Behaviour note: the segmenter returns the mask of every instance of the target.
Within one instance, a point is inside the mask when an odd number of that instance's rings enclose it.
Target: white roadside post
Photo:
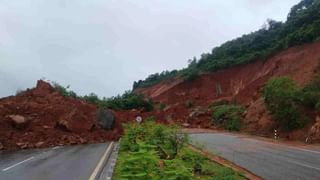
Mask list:
[[[139,125],[142,121],[142,117],[141,116],[137,116],[136,119],[136,120]]]
[[[305,143],[308,143],[309,141],[309,135],[308,135],[305,140]]]

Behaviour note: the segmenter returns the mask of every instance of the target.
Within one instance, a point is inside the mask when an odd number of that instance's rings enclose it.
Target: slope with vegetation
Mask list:
[[[102,108],[107,108],[117,110],[121,110],[140,109],[144,109],[145,111],[149,111],[153,110],[153,103],[151,99],[145,99],[143,95],[141,94],[135,93],[131,91],[126,91],[123,95],[119,95],[114,97],[107,98],[103,97],[102,99],[98,97],[95,93],[91,93],[88,95],[81,96],[77,95],[74,91],[70,90],[69,91],[70,86],[65,87],[56,82],[52,82],[53,87],[57,90],[65,97],[69,97],[86,101],[86,102],[94,104]]]
[[[263,28],[257,31],[228,42],[213,49],[211,53],[203,54],[199,60],[195,58],[190,60],[187,68],[174,72],[175,76],[165,76],[157,75],[135,83],[134,92],[141,93],[148,97],[152,97],[156,107],[163,107],[154,113],[157,118],[166,123],[177,122],[187,127],[199,127],[222,128],[230,130],[238,130],[266,136],[272,136],[274,129],[279,129],[282,138],[320,141],[320,119],[317,115],[320,106],[318,102],[318,85],[317,75],[319,71],[320,53],[320,0],[304,0],[292,7],[285,23],[269,20]],[[225,101],[224,104],[216,105],[221,101]]]
[[[195,57],[193,60],[189,60],[189,64],[187,68],[181,70],[165,71],[159,74],[153,74],[144,80],[140,80],[134,83],[133,89],[149,87],[167,79],[170,79],[176,76],[180,76],[187,80],[194,80],[199,74],[207,72],[214,72],[241,64],[245,64],[259,60],[264,61],[272,55],[285,49],[295,46],[313,42],[320,40],[320,0],[304,0],[292,7],[287,19],[285,23],[280,22],[269,19],[265,25],[259,30],[241,37],[225,43],[220,46],[213,49],[211,53],[204,53],[198,61]]]

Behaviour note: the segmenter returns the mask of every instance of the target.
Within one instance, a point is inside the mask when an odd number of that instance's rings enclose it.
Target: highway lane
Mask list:
[[[193,144],[222,157],[244,168],[265,179],[276,180],[285,180],[289,179],[296,180],[320,180],[320,146],[295,146],[282,143],[275,143],[242,135],[236,135],[227,133],[223,133],[215,132],[217,133],[212,133],[190,134],[190,138]]]
[[[104,144],[82,145],[76,146],[58,147],[46,149],[31,150],[19,151],[11,153],[0,153],[0,179],[7,180],[44,180],[42,179],[51,180],[88,180],[94,171],[101,158],[108,148],[110,143],[102,143]]]

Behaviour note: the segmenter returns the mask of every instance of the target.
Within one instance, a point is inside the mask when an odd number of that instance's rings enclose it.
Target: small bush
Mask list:
[[[233,131],[239,131],[241,127],[242,117],[243,111],[244,113],[244,108],[238,105],[219,105],[213,107],[213,113],[212,118],[214,125],[218,126],[223,127],[228,130]]]
[[[209,105],[210,110],[211,109],[217,106],[224,105],[226,105],[230,103],[228,101],[223,99],[224,100],[219,100],[214,102]]]
[[[125,132],[126,136],[123,138],[125,150],[129,150],[132,149],[137,150],[136,145],[138,141],[143,141],[151,145],[157,146],[159,150],[161,157],[166,158],[174,158],[178,153],[184,144],[187,140],[186,136],[179,134],[179,129],[175,126],[167,127],[163,125],[156,124],[154,117],[149,117],[140,125],[134,124],[130,124],[125,126]],[[135,147],[130,147],[130,144]]]
[[[155,157],[156,152],[153,150],[140,149],[138,152],[129,152],[132,156],[127,158],[123,161],[123,165],[120,167],[121,177],[127,179],[151,179],[154,175],[154,173],[159,171],[157,160],[156,155]]]
[[[279,78],[274,78],[268,81],[266,85],[263,90],[263,95],[268,109],[274,117],[277,122],[279,123],[280,127],[286,130],[290,130],[300,128],[304,126],[307,117],[302,116],[299,111],[298,102],[301,98],[300,99],[301,94],[295,82],[287,77],[277,77]]]
[[[66,97],[70,97],[73,96],[78,97],[73,91],[69,91],[70,86],[69,85],[65,87],[56,82],[52,81],[54,82],[51,83],[53,87],[54,88],[58,91],[64,96]]]
[[[148,122],[155,122],[156,120],[154,116],[150,116],[148,117],[143,121]]]
[[[193,173],[198,173],[198,174],[202,172],[202,165],[207,158],[204,157],[199,154],[195,153],[192,151],[188,149],[184,149],[186,150],[182,151],[181,155],[180,155],[182,160],[189,164],[189,167],[191,167],[193,171]]]
[[[195,68],[188,68],[190,69],[185,69],[182,73],[182,78],[183,76],[184,80],[189,81],[191,81],[195,79],[199,76],[199,70]]]
[[[161,103],[159,107],[160,110],[164,110],[166,108],[166,104]]]
[[[307,106],[312,108],[316,108],[316,104],[320,101],[320,75],[316,75],[302,90],[300,93],[301,98],[300,99],[302,103],[303,104]]]
[[[191,100],[187,100],[186,103],[185,103],[187,108],[192,108],[193,106],[193,101]]]

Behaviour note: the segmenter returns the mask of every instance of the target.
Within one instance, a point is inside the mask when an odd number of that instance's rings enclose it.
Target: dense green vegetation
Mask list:
[[[133,87],[133,89],[144,87],[148,87],[156,84],[164,80],[172,78],[176,76],[178,72],[177,70],[172,70],[174,71],[164,71],[159,74],[159,73],[152,74],[148,76],[145,80],[139,80],[138,82],[134,82]]]
[[[279,127],[286,130],[290,130],[299,128],[304,127],[309,118],[304,115],[303,110],[307,108],[315,111],[319,112],[320,102],[320,76],[316,75],[306,86],[302,87],[298,87],[295,82],[291,79],[287,77],[281,77],[270,79],[264,88],[263,95],[268,109],[273,116],[275,120],[279,123]]]
[[[123,179],[134,180],[138,179],[141,180],[176,179],[174,180],[203,179],[245,179],[244,177],[230,169],[217,164],[211,161],[207,158],[193,151],[185,145],[187,142],[187,137],[181,134],[177,127],[168,127],[154,123],[151,119],[141,124],[129,124],[125,126],[125,132],[120,145],[120,150],[113,178],[115,180]]]
[[[222,127],[230,131],[239,131],[241,127],[243,116],[243,114],[245,110],[242,106],[234,104],[227,104],[229,103],[223,101],[219,101],[219,102],[213,104],[209,107],[213,110],[212,119],[213,124],[218,127]]]
[[[151,75],[146,79],[134,83],[134,88],[147,87],[156,84],[165,79],[171,78],[175,76],[181,76],[187,80],[192,80],[196,78],[199,73],[206,72],[212,72],[234,66],[251,62],[255,60],[266,60],[266,58],[275,53],[290,47],[318,41],[320,40],[320,0],[302,0],[301,2],[291,8],[286,22],[284,23],[272,20],[268,20],[266,24],[259,30],[227,42],[218,47],[214,48],[211,53],[204,53],[198,61],[195,57],[193,60],[189,60],[189,66],[186,68],[179,71],[175,70],[171,72],[165,71],[165,73]]]
[[[300,96],[301,96],[300,99],[302,104],[310,108],[312,108],[319,113],[320,111],[320,76],[318,73],[313,79],[313,80],[308,83],[301,91]]]
[[[77,95],[74,91],[70,90],[69,91],[70,86],[65,87],[61,85],[56,82],[52,82],[53,87],[59,91],[63,96],[68,97],[76,98],[84,100],[88,102],[96,105],[103,108],[118,109],[126,110],[133,109],[139,109],[143,108],[146,111],[152,111],[153,109],[153,103],[151,99],[147,99],[147,100],[142,96],[144,95],[134,93],[131,91],[127,91],[122,95],[114,96],[116,97],[107,98],[103,97],[101,100],[95,93],[90,93],[89,95],[81,96]]]
[[[304,126],[305,122],[305,118],[299,111],[299,106],[298,102],[299,96],[299,89],[293,80],[292,80],[287,77],[280,77],[269,80],[263,91],[263,95],[265,99],[265,102],[270,112],[279,123],[280,127],[286,130],[290,130],[299,128]]]

